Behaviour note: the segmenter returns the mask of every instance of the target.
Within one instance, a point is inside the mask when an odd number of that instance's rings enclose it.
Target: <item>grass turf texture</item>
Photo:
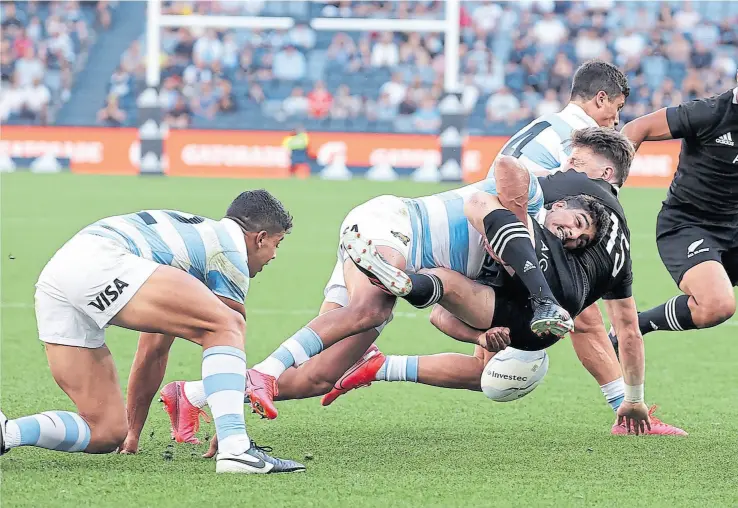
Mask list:
[[[214,462],[199,458],[206,446],[172,445],[166,415],[155,401],[136,456],[90,456],[21,448],[0,459],[3,476],[1,493],[4,506],[233,506],[471,506],[726,506],[738,503],[738,426],[736,422],[738,393],[736,326],[735,320],[711,331],[650,335],[647,339],[647,400],[664,404],[660,416],[690,431],[688,439],[611,437],[609,431],[613,416],[596,383],[579,364],[568,340],[550,348],[551,366],[545,382],[526,399],[498,405],[479,394],[398,383],[380,383],[342,398],[329,408],[322,408],[317,399],[279,403],[280,417],[274,422],[247,416],[249,432],[258,443],[275,447],[275,455],[305,461],[307,474],[260,477],[214,474]],[[77,230],[101,217],[151,208],[172,208],[219,218],[232,198],[243,189],[264,186],[280,198],[295,217],[295,227],[268,268],[253,281],[247,303],[248,323],[247,352],[250,366],[260,360],[316,313],[322,299],[322,289],[334,265],[339,223],[351,207],[381,193],[414,196],[442,191],[441,186],[396,182],[255,181],[11,174],[2,176],[2,409],[12,418],[49,409],[75,409],[50,376],[41,344],[37,341],[33,308],[33,285],[44,263]],[[657,256],[653,226],[664,190],[627,189],[622,194],[631,224],[638,306],[642,309],[662,302],[677,291]],[[400,302],[397,316],[378,342],[385,353],[416,354],[471,350],[434,331],[426,314]],[[174,346],[165,380],[200,378],[200,348],[180,340]],[[107,337],[125,387],[137,339],[135,332],[112,328]],[[204,424],[201,436],[213,433],[213,426]]]

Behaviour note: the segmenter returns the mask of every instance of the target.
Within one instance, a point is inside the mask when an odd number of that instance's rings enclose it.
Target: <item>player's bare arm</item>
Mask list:
[[[666,109],[665,107],[654,112],[638,118],[630,122],[623,127],[622,132],[633,144],[636,151],[644,141],[657,141],[670,139],[674,138],[668,124]]]
[[[637,434],[644,432],[647,427],[650,431],[650,423],[647,406],[644,401],[645,363],[645,353],[642,337],[638,325],[638,317],[634,297],[614,300],[605,300],[608,315],[621,341],[620,356],[625,384],[625,398],[617,413],[619,420],[625,421],[628,431],[632,430]]]
[[[128,433],[124,442],[120,449],[120,453],[129,454],[137,453],[141,434],[148,415],[151,403],[164,378],[169,352],[175,337],[168,335],[143,332],[139,335],[138,344],[129,376],[127,395],[127,407]]]

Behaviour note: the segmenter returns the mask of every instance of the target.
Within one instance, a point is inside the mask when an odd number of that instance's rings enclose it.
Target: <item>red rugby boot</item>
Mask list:
[[[278,412],[274,404],[274,398],[278,395],[277,380],[273,376],[259,372],[253,369],[248,369],[246,376],[246,394],[249,398],[250,404],[254,412],[265,418],[274,419],[278,417]]]
[[[175,381],[164,386],[160,393],[164,408],[169,417],[171,425],[171,433],[172,437],[176,442],[181,443],[200,444],[200,441],[194,436],[199,429],[201,415],[208,422],[210,421],[209,417],[202,409],[198,408],[190,403],[185,394],[184,387],[184,381]]]
[[[340,396],[353,389],[371,385],[375,378],[377,373],[384,363],[386,356],[373,344],[362,357],[337,381],[331,391],[322,397],[321,402],[322,406],[328,406]]]

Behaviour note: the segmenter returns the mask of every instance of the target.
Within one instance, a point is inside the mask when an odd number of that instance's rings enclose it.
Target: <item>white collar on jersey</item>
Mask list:
[[[733,91],[733,104],[738,104],[738,87],[735,87]]]
[[[597,122],[591,117],[579,106],[573,103],[569,103],[562,111],[562,113],[570,114],[588,124],[589,126],[596,127],[598,126]]]
[[[225,226],[227,231],[235,243],[240,252],[242,252],[245,257],[248,257],[247,249],[245,241],[244,234],[240,226],[236,222],[229,218],[224,218],[219,221]]]

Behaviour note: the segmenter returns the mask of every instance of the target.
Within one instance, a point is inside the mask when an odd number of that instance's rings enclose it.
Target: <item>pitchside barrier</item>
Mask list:
[[[52,156],[63,162],[62,166],[74,173],[117,174],[139,174],[140,146],[137,128],[4,126],[0,143],[0,171],[11,171],[13,160],[18,168],[25,167],[17,162]],[[289,154],[281,145],[286,133],[273,131],[170,130],[164,144],[165,173],[174,176],[259,178],[284,178],[288,176]],[[345,179],[376,175],[376,179],[390,180],[399,175],[407,175],[416,180],[432,181],[437,171],[429,178],[427,168],[435,169],[441,165],[438,135],[374,134],[347,132],[310,132],[310,153],[313,159],[312,172],[328,178],[335,177]],[[667,187],[672,178],[678,161],[680,141],[645,142],[638,151],[627,185],[633,187]],[[484,179],[492,161],[508,138],[503,136],[469,136],[465,141],[461,165],[465,183]]]

